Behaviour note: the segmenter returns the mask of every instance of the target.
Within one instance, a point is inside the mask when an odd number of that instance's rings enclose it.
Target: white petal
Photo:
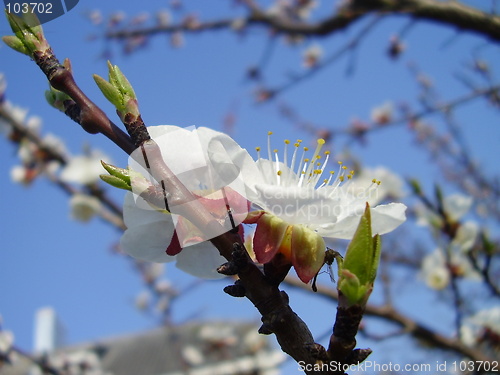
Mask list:
[[[91,155],[82,155],[71,158],[68,164],[63,169],[60,178],[65,182],[82,184],[83,185],[91,184],[99,180],[99,175],[105,172],[99,160],[107,160],[109,163],[109,158],[104,154],[99,151],[94,150]]]
[[[168,214],[157,211],[150,207],[143,198],[139,197],[134,197],[134,193],[128,192],[126,193],[123,208],[123,213],[125,225],[129,228],[155,222],[168,220],[172,221]],[[137,199],[137,202],[134,200]]]
[[[453,194],[448,196],[443,199],[443,208],[446,213],[452,221],[456,221],[463,217],[469,210],[471,208],[473,201],[472,197],[459,194]]]
[[[401,203],[392,203],[385,205],[380,205],[376,207],[371,209],[372,231],[373,234],[380,234],[380,235],[391,232],[404,222],[406,218],[405,212],[407,207]]]
[[[406,220],[405,212],[406,206],[400,203],[391,203],[387,205],[381,205],[371,209],[372,235],[389,233],[394,230]],[[339,219],[337,223],[329,224],[320,226],[317,230],[319,234],[325,237],[344,239],[352,239],[360,220],[363,211],[359,210],[355,210],[352,214],[346,217]]]
[[[152,222],[142,225],[138,225],[127,229],[121,238],[120,244],[123,250],[131,256],[142,260],[161,263],[173,261],[175,257],[166,254],[166,250],[171,241],[173,235],[174,227],[172,222],[168,220]]]
[[[210,242],[206,241],[195,245],[186,247],[176,256],[177,260],[176,267],[194,276],[207,279],[217,279],[222,278],[225,276],[216,272],[216,269],[228,260],[221,256],[218,251]]]

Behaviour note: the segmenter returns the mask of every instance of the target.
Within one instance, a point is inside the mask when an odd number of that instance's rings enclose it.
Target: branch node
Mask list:
[[[248,265],[249,259],[244,248],[240,244],[235,242],[233,245],[233,250],[231,253],[231,259],[229,262],[225,263],[218,268],[217,272],[221,274],[230,276],[235,275],[239,273],[245,269]]]
[[[241,284],[240,280],[236,280],[235,284],[227,286],[223,289],[224,292],[233,297],[238,297],[236,298],[245,297],[246,295],[246,291],[245,287]]]
[[[271,328],[267,323],[263,323],[260,328],[259,327],[258,333],[264,335],[270,335],[274,333]]]
[[[366,359],[372,352],[373,351],[369,348],[365,348],[367,349],[355,349],[350,353],[346,359],[346,363],[350,365],[357,365],[362,362],[366,360]]]

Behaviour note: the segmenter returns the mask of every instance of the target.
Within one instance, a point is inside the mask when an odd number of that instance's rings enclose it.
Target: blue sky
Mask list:
[[[68,330],[68,341],[72,343],[154,327],[154,321],[134,310],[133,299],[142,289],[141,281],[124,258],[112,254],[111,249],[119,239],[119,231],[97,220],[84,225],[70,220],[67,196],[42,178],[27,188],[12,183],[9,176],[11,167],[17,163],[14,148],[4,140],[0,140],[0,193],[0,231],[3,243],[0,252],[0,283],[2,290],[0,309],[5,328],[14,330],[18,346],[28,350],[32,347],[33,313],[38,308],[49,304],[57,310]],[[266,45],[267,35],[263,29],[253,29],[245,39],[225,32],[216,32],[186,36],[186,45],[179,49],[171,48],[165,35],[153,38],[147,48],[132,56],[123,56],[116,45],[110,46],[115,52],[111,59],[127,76],[137,93],[144,120],[148,125],[171,124],[182,126],[206,126],[221,130],[227,112],[234,109],[236,120],[233,137],[250,150],[265,143],[267,131],[274,131],[276,140],[302,138],[308,143],[315,139],[282,119],[273,105],[256,105],[252,99],[253,88],[245,78],[245,70],[259,61]],[[498,47],[485,47],[483,38],[461,35],[445,48],[444,44],[455,34],[452,30],[429,24],[416,24],[405,40],[409,48],[399,61],[391,61],[384,55],[389,38],[407,23],[403,17],[380,23],[363,42],[354,56],[356,69],[351,76],[346,75],[349,58],[345,57],[315,76],[285,93],[282,99],[297,108],[301,116],[325,127],[342,128],[354,117],[368,121],[371,108],[389,100],[414,103],[418,87],[409,73],[408,62],[416,62],[421,70],[429,74],[446,100],[466,94],[468,90],[452,76],[471,61],[472,50],[477,57],[498,61]],[[113,109],[100,94],[92,78],[92,74],[107,75],[106,61],[99,57],[106,43],[101,40],[89,41],[87,36],[100,31],[85,18],[84,13],[99,8],[105,15],[119,9],[130,15],[165,8],[165,1],[131,2],[80,0],[79,5],[69,13],[44,25],[45,33],[60,60],[69,57],[72,61],[75,77],[81,88],[117,122]],[[86,143],[104,151],[116,165],[125,166],[127,158],[105,138],[84,133],[78,126],[46,104],[43,93],[47,86],[46,79],[29,58],[0,46],[0,69],[8,81],[7,98],[43,119],[42,133],[53,133],[63,138],[72,154],[79,154]],[[417,177],[428,187],[442,178],[427,154],[415,147],[413,138],[404,126],[381,131],[370,137],[367,147],[354,146],[350,149],[368,166],[385,165],[405,177]],[[259,320],[258,316],[248,301],[227,297],[221,290],[228,282],[206,282],[175,303],[174,316],[178,322],[193,316]],[[498,174],[498,146],[500,134],[494,111],[481,101],[465,105],[459,112],[465,136],[483,169],[489,173]],[[330,38],[310,41],[299,47],[288,48],[279,40],[264,73],[271,83],[284,83],[288,74],[302,72],[301,53],[310,44],[321,43],[327,55],[341,48],[362,25]],[[314,334],[323,334],[329,327],[320,321],[332,322],[335,306],[299,292],[292,295],[291,305],[311,326]],[[228,2],[202,2],[186,1],[186,8],[198,9],[203,20],[231,12]],[[194,280],[169,265],[167,275],[180,288]],[[0,35],[10,34],[6,19],[0,20]],[[412,310],[404,289],[401,293],[406,309]],[[120,202],[124,194],[118,191],[110,192]],[[447,316],[438,303],[438,315]]]

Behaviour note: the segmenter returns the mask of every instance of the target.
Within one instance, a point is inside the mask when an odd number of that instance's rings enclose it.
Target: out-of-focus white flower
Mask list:
[[[448,196],[443,199],[443,208],[446,214],[451,221],[457,221],[463,217],[470,209],[472,205],[473,201],[472,197],[457,193]]]
[[[456,193],[443,198],[443,209],[449,220],[455,222],[462,218],[471,208],[473,201],[472,197]],[[417,204],[415,207],[415,212],[418,218],[417,223],[418,225],[427,226],[438,227],[442,225],[442,219],[435,213],[430,210],[425,206],[421,204]]]
[[[42,140],[42,141],[41,145],[44,147],[49,149],[62,156],[66,156],[68,152],[67,151],[64,141],[60,138],[54,135],[55,134],[48,133]]]
[[[449,250],[449,264],[447,265],[444,251],[442,249],[438,248],[431,253],[424,257],[421,267],[421,271],[420,273],[426,285],[433,289],[441,290],[448,286],[452,272],[454,276],[474,281],[477,281],[481,279],[480,275],[475,270],[466,256],[461,252],[454,251],[453,245]]]
[[[37,134],[40,132],[42,125],[42,121],[41,117],[37,116],[31,116],[27,119],[26,124],[26,128],[30,131],[35,134]]]
[[[28,110],[21,107],[12,105],[12,103],[8,101],[1,102],[1,104],[4,111],[8,113],[13,119],[15,121],[21,124],[24,123]],[[10,123],[6,120],[0,117],[0,134],[5,135],[3,136],[10,134],[12,127]]]
[[[23,185],[28,185],[33,181],[34,175],[34,171],[25,167],[21,165],[16,165],[11,168],[10,173],[11,180],[16,183],[19,183]]]
[[[288,2],[281,0],[277,0],[279,1],[276,1],[265,11],[267,16],[276,18],[287,17],[290,13],[290,5]]]
[[[153,281],[157,279],[162,275],[163,275],[165,268],[164,264],[160,263],[151,263],[147,265],[147,267],[144,272],[144,276],[147,280],[148,281]]]
[[[247,25],[247,22],[245,18],[235,18],[231,23],[231,29],[238,32],[242,31]]]
[[[323,49],[320,45],[316,44],[309,46],[303,53],[303,63],[304,67],[309,68],[313,68],[317,66],[321,60],[324,54]]]
[[[156,18],[157,24],[159,27],[167,27],[165,26],[171,25],[170,24],[172,20],[172,16],[171,14],[168,10],[164,9],[163,10],[159,10],[156,14]]]
[[[100,161],[103,160],[110,160],[107,156],[101,152],[93,149],[88,155],[82,155],[71,158],[68,163],[63,169],[60,177],[62,181],[70,183],[76,183],[84,185],[89,185],[99,181],[99,175],[103,173],[103,168]]]
[[[87,222],[92,218],[100,211],[101,207],[101,202],[95,197],[87,195],[81,194],[74,194],[71,198],[69,202],[70,206],[71,217],[75,220],[83,222]]]
[[[480,311],[470,318],[471,323],[487,328],[488,328],[500,336],[500,307],[497,306],[489,309]]]
[[[177,294],[177,292],[170,281],[166,280],[159,280],[155,283],[154,287],[156,292],[160,294],[168,294],[173,295]]]
[[[20,143],[19,146],[17,154],[19,158],[24,165],[28,165],[33,163],[36,162],[37,156],[37,151],[39,150],[38,146],[33,143],[29,140],[25,138],[23,138]]]
[[[370,115],[371,121],[377,124],[382,125],[386,124],[392,121],[394,113],[394,106],[392,102],[388,101],[384,103],[381,106],[373,108]]]
[[[469,346],[473,346],[476,345],[478,340],[484,331],[486,329],[491,331],[500,336],[500,307],[493,307],[493,308],[482,310],[470,317],[464,320],[464,322],[460,329],[463,343]]]
[[[423,278],[426,285],[431,288],[437,290],[441,290],[447,287],[450,280],[450,274],[446,266],[445,258],[443,253],[441,249],[437,249],[433,252],[425,256],[422,262],[421,269],[421,275]]]
[[[151,299],[151,295],[149,291],[145,290],[144,290],[137,295],[135,299],[135,305],[137,309],[142,311],[146,310],[149,305]]]
[[[475,243],[477,238],[479,234],[479,226],[476,222],[472,221],[468,221],[462,224],[461,224],[456,233],[453,239],[451,244],[457,248],[458,248],[460,252],[466,252],[472,248]]]
[[[297,12],[298,17],[302,20],[308,20],[311,16],[313,10],[318,6],[318,2],[314,0],[300,0]]]
[[[100,25],[103,21],[103,17],[101,12],[99,11],[101,10],[92,10],[87,13],[87,15],[88,19],[95,25]]]

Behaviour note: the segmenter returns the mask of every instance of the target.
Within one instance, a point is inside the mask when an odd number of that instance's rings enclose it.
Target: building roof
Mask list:
[[[256,325],[245,322],[198,322],[175,326],[168,326],[141,333],[100,340],[96,342],[58,349],[48,355],[50,363],[57,368],[89,368],[88,373],[94,375],[195,375],[276,374],[277,366],[283,362],[284,356],[282,352],[271,348],[266,337],[258,334]],[[20,358],[14,364],[0,367],[0,375],[36,375],[40,374],[30,361]]]

